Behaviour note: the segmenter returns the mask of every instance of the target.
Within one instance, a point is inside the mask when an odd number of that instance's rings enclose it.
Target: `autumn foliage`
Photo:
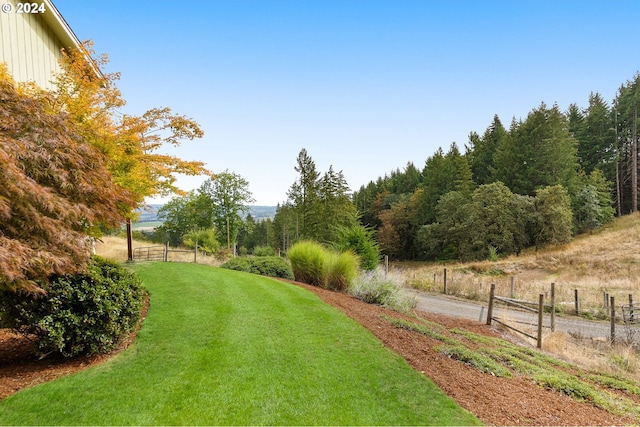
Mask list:
[[[95,57],[90,41],[79,48],[64,53],[61,62],[63,72],[55,77],[56,91],[44,91],[33,85],[15,84],[5,67],[0,67],[0,290],[42,291],[42,284],[49,276],[80,272],[90,258],[86,237],[97,234],[99,226],[116,227],[132,216],[134,208],[147,197],[180,191],[174,185],[176,172],[191,175],[205,174],[211,176],[202,162],[185,160],[159,152],[164,145],[179,145],[182,141],[202,137],[203,133],[196,122],[186,117],[173,114],[169,108],[153,108],[139,116],[123,114],[119,110],[125,102],[115,84],[119,77],[118,73],[106,74],[101,70],[107,62],[106,56]]]
[[[35,291],[40,288],[36,281],[52,274],[64,274],[81,270],[88,260],[89,254],[86,237],[97,224],[118,225],[134,203],[129,192],[115,184],[107,168],[106,159],[98,149],[83,139],[70,115],[64,112],[55,112],[50,107],[53,101],[50,93],[44,92],[26,94],[19,90],[4,67],[0,68],[0,289],[21,289]]]
[[[62,67],[64,71],[55,80],[57,89],[53,95],[53,107],[60,111],[65,111],[71,116],[83,138],[97,148],[106,156],[108,169],[117,184],[129,190],[137,202],[141,203],[147,197],[181,192],[175,185],[175,173],[212,176],[201,161],[190,161],[162,153],[162,147],[167,145],[178,146],[184,141],[203,137],[203,133],[198,124],[190,118],[175,114],[167,107],[152,108],[139,116],[123,114],[119,111],[126,103],[116,85],[120,73],[105,73],[100,70],[108,63],[107,55],[97,56],[92,49],[92,43],[88,40],[81,48],[63,52]]]

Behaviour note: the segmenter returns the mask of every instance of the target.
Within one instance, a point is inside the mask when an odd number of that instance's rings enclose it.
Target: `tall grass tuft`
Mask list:
[[[309,241],[301,241],[292,246],[289,250],[287,254],[291,264],[295,280],[328,289],[339,291],[345,291],[358,274],[360,261],[358,256],[349,251],[338,253],[329,250],[317,242]]]
[[[328,255],[328,251],[323,246],[316,242],[310,241],[300,241],[294,245],[288,250],[287,255],[291,263],[292,268],[295,280],[316,286],[323,287],[324,283],[325,266]]]
[[[347,290],[350,284],[358,276],[360,260],[359,257],[350,251],[339,253],[328,251],[325,258],[324,273],[325,287],[329,289],[342,292]]]

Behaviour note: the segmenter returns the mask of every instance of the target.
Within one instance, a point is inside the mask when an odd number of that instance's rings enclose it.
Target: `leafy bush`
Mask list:
[[[98,257],[93,257],[84,273],[52,277],[49,284],[43,285],[47,295],[35,295],[7,292],[0,293],[0,325],[27,335],[34,335],[38,338],[37,345],[39,352],[44,355],[54,352],[58,352],[68,357],[80,354],[106,353],[115,348],[124,338],[130,334],[140,320],[142,304],[146,293],[140,280],[132,273],[114,262]]]
[[[337,237],[337,241],[334,245],[335,249],[341,252],[350,250],[360,257],[360,265],[362,269],[370,271],[375,269],[379,264],[381,256],[378,243],[374,239],[375,230],[359,225],[349,227],[343,227],[338,229]]]
[[[324,267],[328,255],[328,251],[323,246],[316,242],[310,241],[300,241],[294,245],[288,250],[287,255],[290,260],[295,280],[316,286],[324,287],[324,276],[325,272]]]
[[[253,248],[253,255],[258,256],[276,256],[276,253],[274,248],[270,246],[263,245],[261,246],[257,246]]]
[[[247,272],[251,272],[250,258],[246,257],[234,257],[225,262],[221,267],[233,270]]]
[[[234,270],[247,272],[266,276],[290,279],[295,279],[290,265],[285,259],[275,256],[263,257],[236,257],[231,259],[221,266],[223,267]]]
[[[254,273],[272,277],[278,277],[293,280],[294,278],[293,272],[289,263],[283,258],[275,256],[265,256],[261,257],[255,258],[252,261]]]

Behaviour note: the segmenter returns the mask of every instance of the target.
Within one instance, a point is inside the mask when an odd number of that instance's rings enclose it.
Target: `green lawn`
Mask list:
[[[151,309],[135,343],[126,351],[103,365],[26,390],[0,401],[0,425],[416,425],[466,425],[479,423],[477,419],[459,407],[429,380],[415,371],[400,357],[387,349],[367,330],[305,289],[272,279],[234,271],[193,264],[156,263],[134,266],[151,293]]]

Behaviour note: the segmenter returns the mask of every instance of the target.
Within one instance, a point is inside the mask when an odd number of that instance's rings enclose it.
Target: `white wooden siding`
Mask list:
[[[7,63],[9,70],[16,81],[22,82],[33,81],[41,87],[47,89],[52,89],[51,81],[56,73],[60,71],[58,60],[63,45],[50,27],[45,22],[43,14],[16,14],[16,5],[19,0],[1,0],[2,4],[9,3],[13,5],[13,11],[9,13],[0,12],[0,62]]]

